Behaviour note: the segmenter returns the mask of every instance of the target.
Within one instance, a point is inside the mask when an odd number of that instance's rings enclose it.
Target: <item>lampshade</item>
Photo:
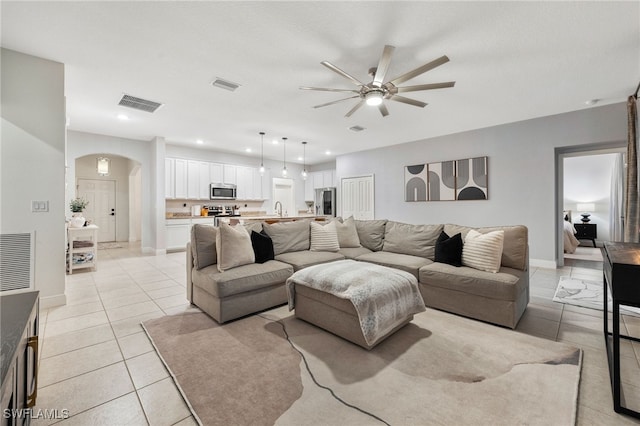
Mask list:
[[[382,91],[374,90],[372,90],[365,95],[365,98],[367,105],[374,106],[380,105],[382,103],[384,95]]]
[[[577,211],[582,212],[593,212],[595,209],[595,203],[578,203],[576,207],[577,207]]]

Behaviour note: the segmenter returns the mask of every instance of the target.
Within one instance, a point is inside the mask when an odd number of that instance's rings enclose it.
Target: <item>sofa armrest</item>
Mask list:
[[[193,255],[191,249],[191,243],[187,241],[186,250],[186,285],[187,299],[193,304],[192,294],[193,286],[192,279],[193,259]]]

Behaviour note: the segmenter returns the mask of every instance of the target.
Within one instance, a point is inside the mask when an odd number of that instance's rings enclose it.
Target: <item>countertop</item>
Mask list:
[[[309,214],[302,215],[288,216],[281,217],[277,215],[254,215],[226,216],[218,216],[216,217],[223,218],[230,218],[246,220],[267,220],[280,219],[284,220],[287,219],[294,220],[292,219],[313,218],[329,218],[329,216],[325,216]],[[212,220],[217,216],[200,216],[182,215],[167,216],[165,220],[186,219],[210,219]]]
[[[32,292],[18,293],[12,295],[0,296],[0,330],[2,337],[0,352],[1,368],[1,378],[3,384],[7,373],[13,360],[21,338],[24,332],[27,321],[38,298],[39,291],[30,291]]]

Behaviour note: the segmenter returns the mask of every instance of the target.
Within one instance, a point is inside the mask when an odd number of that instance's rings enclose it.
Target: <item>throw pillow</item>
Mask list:
[[[308,220],[282,222],[271,224],[264,223],[263,228],[267,235],[271,237],[274,247],[274,253],[276,256],[283,253],[299,251],[309,250],[310,228]]]
[[[215,264],[217,260],[216,245],[217,228],[210,225],[200,224],[194,224],[191,229],[191,246],[194,263],[194,267],[198,270],[211,265]]]
[[[360,243],[364,247],[373,251],[378,251],[382,250],[384,241],[385,227],[387,220],[355,220],[356,227]]]
[[[462,264],[477,269],[493,273],[497,273],[500,269],[504,240],[504,230],[495,231],[484,234],[472,229],[467,234],[464,243],[462,254]]]
[[[251,241],[255,257],[255,262],[261,264],[266,262],[270,260],[274,260],[274,250],[273,243],[270,237],[263,232],[251,231]]]
[[[356,227],[355,222],[352,216],[341,222],[337,219],[333,221],[335,225],[339,244],[340,248],[356,248],[361,246],[358,234]]]
[[[449,237],[443,230],[435,244],[435,262],[444,263],[458,267],[462,266],[462,259],[463,243],[461,233],[456,234],[452,237]]]
[[[310,251],[322,251],[337,252],[340,248],[338,241],[338,236],[336,231],[335,222],[332,221],[328,224],[323,226],[315,222],[311,222],[310,227],[310,232],[311,236],[310,247]]]
[[[255,257],[251,242],[250,236],[242,226],[236,228],[232,227],[225,223],[221,222],[218,231],[216,238],[217,254],[217,267],[220,272],[239,266],[254,263]]]
[[[385,229],[383,251],[416,256],[434,260],[435,244],[438,237],[443,229],[443,225],[415,225],[392,221],[387,221]]]

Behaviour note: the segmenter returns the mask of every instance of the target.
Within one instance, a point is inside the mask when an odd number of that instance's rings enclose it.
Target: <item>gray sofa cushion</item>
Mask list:
[[[248,222],[243,225],[244,227],[247,231],[250,236],[253,230],[254,231],[258,233],[260,233],[263,229],[262,222]]]
[[[202,224],[194,224],[191,229],[191,242],[192,254],[194,261],[194,266],[197,270],[211,265],[216,264],[217,260],[216,243],[217,228],[210,225]]]
[[[355,221],[352,216],[342,222],[337,219],[333,221],[335,224],[340,248],[354,248],[361,247],[358,234],[355,223]]]
[[[334,252],[320,252],[307,250],[301,251],[284,253],[276,256],[276,260],[292,265],[295,271],[314,265],[339,260],[344,260],[345,257],[341,254]]]
[[[233,227],[225,223],[220,223],[216,238],[217,262],[217,269],[221,272],[240,266],[253,263],[255,262],[255,256],[252,245],[250,236],[242,225],[237,225]]]
[[[383,251],[410,255],[422,257],[434,260],[435,252],[435,244],[440,234],[443,229],[443,225],[415,225],[391,221],[388,221],[385,228]]]
[[[198,287],[215,297],[222,298],[259,289],[278,284],[284,283],[288,277],[293,274],[293,268],[289,265],[274,260],[270,260],[262,264],[255,263],[241,266],[223,272],[219,272],[216,266],[212,265],[202,269],[193,271],[192,279],[193,285]]]
[[[502,267],[498,273],[493,273],[479,270],[468,267],[457,267],[442,263],[434,263],[420,268],[418,280],[423,285],[434,286],[498,300],[514,301],[520,294],[528,281],[520,278],[529,272],[510,268]]]
[[[503,249],[501,262],[502,266],[522,270],[526,270],[528,263],[528,227],[521,225],[488,227],[474,228],[452,224],[446,224],[443,229],[448,235],[453,235],[459,232],[464,238],[470,229],[474,229],[483,234],[497,230],[505,230]]]
[[[374,251],[380,251],[383,247],[385,228],[387,221],[386,219],[384,220],[355,220],[355,223],[360,243],[362,246]]]
[[[342,248],[337,252],[344,256],[348,259],[355,259],[360,256],[365,254],[372,253],[372,251],[364,247],[354,247],[352,248]]]
[[[305,220],[300,221],[282,222],[271,224],[263,223],[263,229],[272,239],[274,247],[274,253],[276,256],[283,253],[299,251],[309,250],[310,246],[310,228],[309,221]]]
[[[380,251],[378,252],[373,252],[361,255],[355,259],[359,261],[364,261],[398,269],[403,270],[412,274],[418,279],[420,268],[433,263],[431,260],[421,257],[404,254],[393,253],[391,252]]]

